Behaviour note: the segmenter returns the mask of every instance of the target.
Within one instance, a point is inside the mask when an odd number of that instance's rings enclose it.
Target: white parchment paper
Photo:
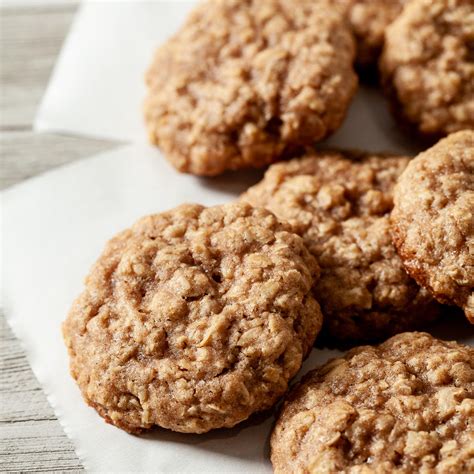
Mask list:
[[[72,438],[79,456],[87,469],[97,472],[176,472],[269,473],[268,440],[273,417],[257,417],[230,430],[221,430],[205,435],[182,435],[163,430],[141,437],[132,436],[104,423],[100,417],[83,403],[79,391],[69,375],[66,351],[61,337],[60,326],[72,301],[82,289],[82,281],[107,240],[145,214],[162,211],[187,201],[210,205],[230,201],[262,175],[259,171],[228,174],[216,179],[202,179],[179,174],[172,169],[157,150],[146,145],[140,107],[144,96],[143,74],[156,46],[175,30],[189,9],[191,2],[127,1],[90,1],[83,4],[62,52],[36,120],[36,130],[67,132],[139,143],[55,170],[2,193],[2,257],[3,303],[7,319],[25,347],[30,364],[67,434]],[[415,152],[420,148],[402,134],[395,125],[378,91],[364,87],[354,101],[345,124],[329,141],[330,145],[400,152]],[[473,329],[461,320],[439,326],[435,331],[438,335],[474,344]],[[301,373],[335,355],[336,351],[313,350]]]
[[[40,131],[56,131],[124,141],[145,141],[146,136],[142,118],[142,104],[145,93],[144,73],[153,56],[155,48],[176,31],[195,1],[161,0],[91,0],[82,2],[58,60],[35,121],[35,130]]]

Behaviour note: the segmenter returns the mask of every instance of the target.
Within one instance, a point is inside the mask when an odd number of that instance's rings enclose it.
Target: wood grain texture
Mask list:
[[[113,142],[47,134],[37,134],[32,131],[33,119],[61,45],[73,19],[77,6],[74,1],[70,4],[39,7],[4,7],[0,8],[0,177],[0,190],[50,169],[96,153],[119,145]],[[82,467],[74,451],[73,445],[64,433],[30,368],[20,343],[13,335],[2,314],[0,318],[0,472],[26,472],[81,471]]]
[[[80,471],[82,468],[71,443],[64,433],[30,368],[18,341],[13,336],[3,317],[0,320],[0,434],[0,472],[21,472]]]
[[[4,132],[0,133],[0,148],[2,152],[2,168],[6,171],[0,175],[0,189],[2,189],[44,172],[48,170],[103,151],[109,150],[118,145],[114,142],[66,136],[58,136],[47,134],[38,134],[27,130],[23,131]]]
[[[7,7],[2,8],[0,20],[1,42],[1,57],[0,80],[2,89],[0,97],[0,128],[5,129],[24,129],[31,126],[32,120],[47,83],[48,78],[60,49],[64,38],[72,22],[76,5],[67,6],[15,8]]]

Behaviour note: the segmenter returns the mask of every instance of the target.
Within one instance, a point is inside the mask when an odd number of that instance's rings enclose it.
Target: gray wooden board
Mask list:
[[[48,5],[46,1],[44,6],[0,7],[0,189],[4,189],[47,170],[117,146],[114,142],[46,134],[37,134],[32,131],[32,122],[59,50],[73,19],[77,6],[74,1],[69,5]],[[69,440],[64,433],[30,368],[20,343],[13,335],[2,314],[0,318],[0,472],[22,472],[81,471],[82,467]]]

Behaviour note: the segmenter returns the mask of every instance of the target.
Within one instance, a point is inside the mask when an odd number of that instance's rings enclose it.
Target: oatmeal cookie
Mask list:
[[[357,79],[353,69],[355,46],[349,27],[340,11],[329,6],[327,0],[214,0],[211,8],[207,2],[197,6],[179,32],[158,50],[146,77],[148,96],[145,102],[145,114],[150,140],[161,148],[167,157],[178,170],[199,175],[216,175],[228,169],[263,166],[288,153],[295,147],[321,140],[340,126],[356,87]]]
[[[271,407],[286,390],[289,379],[294,376],[312,345],[321,325],[321,314],[317,303],[311,294],[311,286],[318,273],[317,263],[304,246],[302,239],[289,231],[268,211],[240,204],[207,208],[197,205],[183,205],[171,211],[146,217],[111,240],[89,274],[84,291],[74,303],[62,329],[70,357],[70,369],[82,392],[84,399],[107,421],[129,432],[136,432],[158,426],[182,432],[202,433],[215,428],[232,426],[246,419],[254,412]]]
[[[357,61],[360,66],[366,67],[375,64],[383,47],[385,29],[400,13],[406,0],[337,0],[346,13],[349,22],[357,41]]]
[[[431,148],[417,156],[408,166],[401,176],[394,192],[394,207],[391,218],[394,243],[408,272],[421,285],[429,289],[436,298],[443,303],[452,304],[462,307],[468,319],[474,324],[474,131],[463,131],[450,135]]]
[[[463,129],[474,129],[474,0],[413,0],[407,4],[403,11],[387,29],[384,49],[380,65],[384,85],[395,106],[397,113],[424,135],[441,136]]]
[[[440,341],[425,333],[404,333],[393,337],[377,347],[366,346],[353,349],[345,357],[331,360],[325,365],[309,373],[290,394],[278,420],[271,438],[271,457],[275,473],[346,473],[350,474],[375,473],[434,473],[445,474],[474,472],[474,348],[451,342]]]
[[[349,152],[310,152],[303,158],[272,165],[261,182],[246,192],[241,198],[253,205],[266,207],[280,218],[289,222],[293,229],[304,238],[307,247],[316,257],[321,268],[321,276],[315,287],[315,293],[325,316],[323,328],[325,342],[351,344],[356,342],[381,339],[402,331],[420,326],[435,318],[439,309],[427,290],[421,288],[407,275],[391,241],[389,215],[393,205],[392,192],[395,182],[409,161],[405,157]]]

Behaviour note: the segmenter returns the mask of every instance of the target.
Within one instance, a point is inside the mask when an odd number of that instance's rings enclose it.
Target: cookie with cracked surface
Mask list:
[[[217,175],[226,170],[262,166],[269,164],[299,146],[321,140],[340,126],[357,85],[357,79],[352,66],[355,52],[354,41],[343,14],[329,5],[326,0],[265,0],[214,0],[211,9],[206,2],[198,5],[179,32],[158,50],[146,75],[148,94],[145,104],[145,114],[150,140],[161,148],[168,159],[178,170],[199,175]]]
[[[401,176],[394,192],[394,207],[391,218],[394,243],[407,270],[421,285],[429,289],[437,299],[443,303],[456,305],[462,308],[470,322],[474,323],[474,131],[463,131],[450,135],[412,160]]]
[[[268,211],[240,204],[208,208],[198,205],[183,205],[171,211],[145,217],[110,241],[87,277],[85,290],[74,303],[63,326],[63,332],[70,357],[70,369],[88,403],[109,422],[129,432],[137,432],[157,426],[181,432],[202,433],[215,428],[231,427],[247,418],[253,413],[271,407],[286,390],[289,381],[299,369],[303,359],[310,350],[321,325],[319,305],[311,294],[311,286],[319,271],[316,261],[306,249],[301,238],[288,230]]]
[[[424,135],[433,136],[442,136],[463,129],[474,129],[474,2],[470,0],[413,0],[406,5],[403,11],[387,29],[384,48],[380,65],[383,82],[397,114]]]
[[[370,66],[376,63],[383,47],[385,30],[390,23],[393,22],[400,13],[406,0],[337,0],[346,13],[350,25],[357,41],[357,54],[356,60],[359,65],[365,67]]]
[[[474,472],[474,348],[453,342],[440,341],[425,333],[404,333],[393,337],[379,346],[366,346],[353,349],[345,357],[334,359],[306,375],[302,381],[289,395],[271,437],[271,457],[275,473],[419,473],[437,473],[442,474]]]
[[[325,316],[322,341],[330,345],[347,345],[385,338],[399,332],[420,327],[436,318],[439,307],[426,289],[421,288],[406,272],[392,242],[389,217],[393,205],[392,194],[394,184],[410,160],[406,157],[350,152],[308,151],[307,155],[301,158],[272,165],[262,181],[243,194],[242,199],[253,205],[265,207],[290,224],[295,232],[303,237],[308,248],[317,259],[321,268],[321,276],[315,287],[315,294]]]

